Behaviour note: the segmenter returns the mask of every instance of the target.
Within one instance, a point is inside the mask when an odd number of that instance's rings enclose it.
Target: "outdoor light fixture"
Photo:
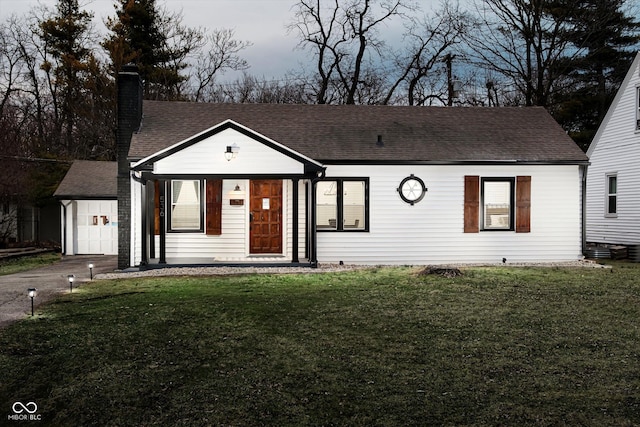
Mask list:
[[[34,299],[37,295],[37,289],[35,288],[29,288],[28,291],[28,297],[30,297],[31,301],[31,315],[34,316]]]
[[[230,146],[226,146],[226,150],[224,154],[226,160],[229,161],[236,158],[239,151],[239,147],[234,143],[234,144]]]
[[[93,280],[93,272],[94,264],[89,262],[88,267],[90,271],[90,280]]]
[[[244,191],[240,186],[239,184],[236,184],[234,190],[230,191],[229,195],[230,197],[230,205],[237,206],[243,206],[244,204]]]
[[[244,191],[242,189],[237,183],[234,189],[231,193],[232,196],[238,198],[243,196],[244,195]]]
[[[73,283],[75,280],[75,275],[71,274],[67,276],[70,287],[70,292],[74,291],[73,290]]]

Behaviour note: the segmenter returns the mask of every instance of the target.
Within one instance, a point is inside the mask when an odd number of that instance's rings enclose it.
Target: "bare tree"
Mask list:
[[[316,102],[321,104],[331,102],[350,104],[356,103],[357,92],[372,83],[366,79],[376,75],[374,70],[383,60],[385,43],[380,37],[378,29],[396,17],[402,17],[403,13],[412,9],[411,3],[403,0],[380,1],[372,0],[352,0],[346,1],[334,0],[331,5],[324,7],[327,3],[320,0],[300,0],[295,7],[294,22],[289,26],[289,30],[298,32],[300,39],[300,46],[311,49],[315,55],[315,66],[318,78],[316,93]]]
[[[0,23],[0,115],[2,118],[5,106],[13,93],[20,90],[20,81],[22,77],[22,70],[24,66],[24,59],[17,40],[19,34],[17,30],[20,26],[17,16],[13,15],[8,19],[6,23]]]
[[[483,0],[476,7],[479,18],[474,32],[469,35],[468,40],[477,63],[510,79],[517,90],[524,99],[524,104],[528,106],[534,105],[547,106],[549,100],[557,80],[564,72],[560,66],[562,58],[568,54],[570,41],[566,35],[569,28],[571,16],[575,15],[578,2],[571,0],[564,3],[562,8],[555,7],[550,0]],[[572,55],[578,54],[581,47],[574,47]]]
[[[3,98],[0,118],[3,128],[0,136],[1,148],[4,154],[29,155],[37,151],[47,138],[47,110],[52,98],[48,93],[42,69],[47,57],[46,48],[37,34],[38,19],[33,11],[28,17],[20,17],[12,16],[0,25],[0,86]]]
[[[192,97],[195,102],[202,101],[206,90],[214,85],[216,76],[220,75],[229,70],[234,71],[241,71],[246,70],[250,67],[247,62],[239,56],[240,52],[253,44],[247,41],[239,41],[234,39],[234,31],[230,29],[223,29],[219,30],[214,30],[205,37],[205,44],[207,48],[200,51],[192,68],[193,70],[190,77],[193,81],[193,93]]]
[[[189,61],[204,48],[209,48],[204,29],[187,27],[183,22],[184,18],[182,11],[176,12],[169,11],[166,6],[158,7],[158,29],[164,36],[161,43],[161,50],[163,54],[159,56],[163,61],[154,73],[157,80],[157,93],[165,92],[159,96],[163,99],[185,99],[188,97],[182,92],[189,89],[187,83],[189,78],[187,70],[190,66]]]
[[[305,104],[313,102],[313,97],[307,87],[307,83],[305,79],[301,79],[291,75],[287,75],[284,79],[278,80],[271,80],[259,79],[246,73],[241,77],[232,82],[214,85],[208,88],[205,94],[205,101],[210,102],[245,103],[268,103]]]
[[[436,11],[432,17],[426,15],[420,19],[410,19],[406,30],[404,47],[394,60],[395,66],[398,71],[398,76],[391,86],[383,102],[385,104],[391,103],[396,92],[404,83],[407,96],[405,101],[410,105],[421,105],[427,103],[429,99],[447,97],[451,100],[450,94],[443,95],[441,92],[425,91],[426,87],[433,89],[435,84],[443,82],[442,64],[453,57],[450,52],[461,42],[468,29],[471,18],[456,5],[445,2],[440,10]],[[450,92],[451,78],[446,81],[445,88]],[[434,77],[436,81],[425,84],[424,80]]]

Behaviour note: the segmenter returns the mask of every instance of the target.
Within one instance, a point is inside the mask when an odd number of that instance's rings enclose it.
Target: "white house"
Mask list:
[[[140,82],[135,69],[128,68],[119,75],[118,183],[119,267],[159,264],[271,263],[286,264],[347,263],[370,264],[414,264],[516,261],[551,261],[574,260],[582,257],[582,193],[587,157],[543,108],[442,108],[438,107],[252,104],[217,104],[140,101]]]
[[[588,169],[587,180],[586,238],[588,242],[611,245],[615,244],[636,246],[640,244],[640,53],[638,53],[595,136],[587,152],[591,163]]]
[[[75,160],[53,195],[60,201],[61,217],[62,252],[64,255],[93,254],[116,255],[118,251],[118,234],[116,180],[117,162]]]

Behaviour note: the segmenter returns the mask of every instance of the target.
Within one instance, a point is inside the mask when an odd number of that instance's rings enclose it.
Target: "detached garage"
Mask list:
[[[116,255],[118,251],[117,184],[117,163],[101,161],[79,161],[74,162],[54,194],[61,204],[61,221],[62,249],[64,255],[93,254]]]

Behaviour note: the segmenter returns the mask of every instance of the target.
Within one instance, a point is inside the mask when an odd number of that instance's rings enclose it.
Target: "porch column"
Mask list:
[[[148,235],[148,186],[146,185],[147,181],[141,180],[140,184],[142,185],[141,198],[140,207],[141,205],[141,257],[140,266],[146,266],[148,263],[148,247],[147,243]]]
[[[149,234],[149,258],[155,258],[156,251],[155,246],[156,224],[156,207],[158,202],[157,199],[159,197],[158,182],[157,180],[152,180],[153,186],[150,190],[151,197],[147,206],[149,210],[149,228],[148,226]]]
[[[159,213],[160,221],[159,219],[160,247],[160,251],[159,264],[166,264],[166,227],[165,218],[166,184],[166,180],[159,180]]]
[[[298,231],[299,225],[299,188],[299,179],[294,178],[292,183],[293,185],[293,195],[292,199],[293,207],[293,215],[292,224],[293,230],[292,255],[292,263],[298,263],[299,261],[298,248],[299,230]]]
[[[316,208],[316,187],[317,179],[312,179],[310,185],[310,198],[309,211],[307,216],[310,220],[310,224],[309,231],[310,229],[309,238],[310,245],[309,248],[309,263],[312,268],[317,268],[318,263],[317,256],[317,251]]]

